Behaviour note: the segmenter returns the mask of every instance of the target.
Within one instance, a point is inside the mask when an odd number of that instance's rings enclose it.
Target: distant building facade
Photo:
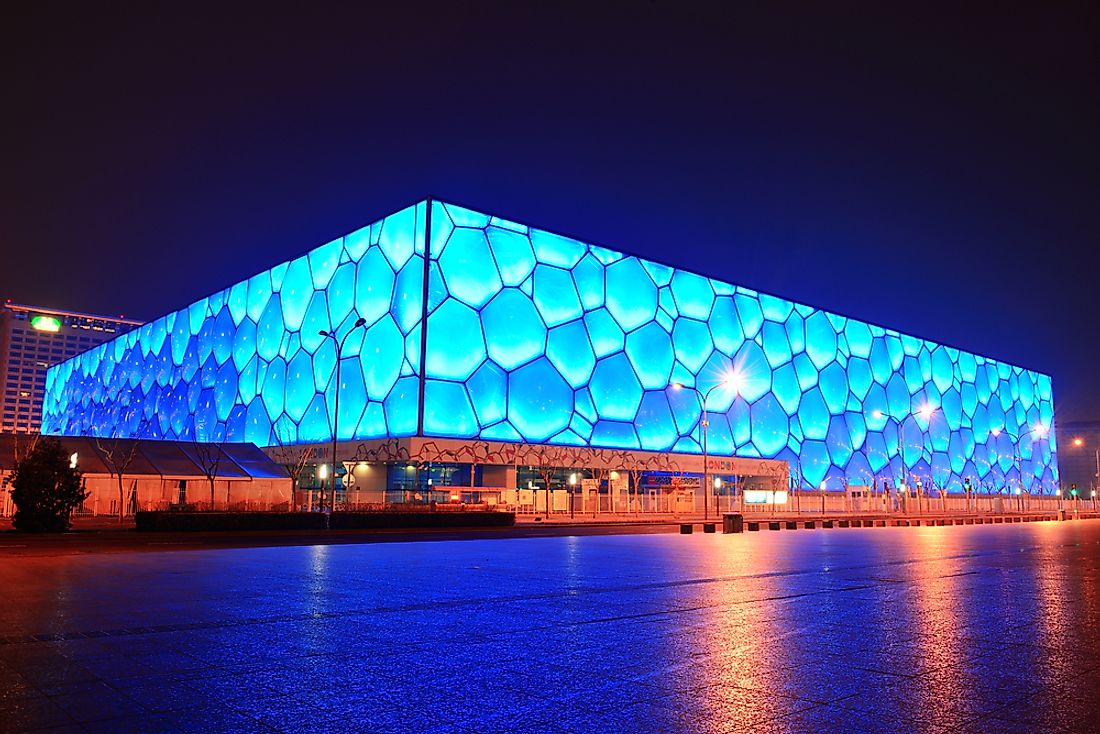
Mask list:
[[[22,305],[5,302],[0,310],[0,427],[2,433],[38,433],[41,423],[43,398],[47,368],[66,360],[141,325],[139,321]]]
[[[1082,499],[1092,499],[1092,491],[1099,490],[1098,479],[1100,472],[1100,421],[1068,421],[1057,423],[1058,461],[1063,492],[1069,494],[1075,484]]]

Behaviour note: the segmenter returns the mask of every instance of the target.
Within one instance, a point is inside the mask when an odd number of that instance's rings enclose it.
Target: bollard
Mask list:
[[[816,525],[817,525],[815,521],[805,521],[803,525],[805,529],[816,529]]]
[[[873,526],[876,527],[886,527],[887,523],[886,520],[876,520],[874,521],[873,522]]]
[[[716,525],[713,523],[703,523],[703,533],[709,533],[713,534],[716,530]]]
[[[878,522],[879,521],[869,520],[863,520],[862,524],[864,528],[865,527],[875,527]]]
[[[744,517],[739,513],[727,513],[723,515],[723,533],[742,533],[744,530]]]
[[[797,521],[786,521],[786,529],[793,530],[797,529],[798,525]]]
[[[838,523],[839,527],[844,528],[850,527],[850,522],[847,520],[839,520]]]
[[[832,528],[833,526],[833,521],[831,520],[823,520],[822,523],[822,527],[825,528]]]
[[[747,523],[747,529],[754,532],[760,530],[760,522],[753,522],[751,521]]]
[[[768,525],[770,530],[777,531],[781,529],[781,525],[779,521],[769,521]]]
[[[693,534],[693,525],[689,524],[680,524],[680,534]]]

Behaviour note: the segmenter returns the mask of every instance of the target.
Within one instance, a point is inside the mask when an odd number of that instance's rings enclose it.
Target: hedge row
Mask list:
[[[319,513],[281,512],[210,512],[140,511],[135,516],[136,530],[147,532],[311,530],[326,530],[326,515]],[[375,511],[371,512],[339,512],[332,514],[329,526],[332,530],[363,529],[505,527],[515,525],[515,513],[488,511],[406,512]]]
[[[379,512],[338,512],[331,514],[330,529],[368,529],[413,528],[504,527],[515,525],[515,512],[479,511],[405,512],[377,511]]]

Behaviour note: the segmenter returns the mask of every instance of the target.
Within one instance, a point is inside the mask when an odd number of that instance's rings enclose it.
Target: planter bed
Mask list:
[[[420,511],[336,512],[330,516],[320,513],[282,512],[206,512],[150,511],[138,512],[135,517],[136,530],[146,532],[211,532],[262,531],[307,531],[373,529],[486,527],[509,527],[515,524],[515,514],[510,512],[466,511],[451,510],[439,511],[425,509]]]

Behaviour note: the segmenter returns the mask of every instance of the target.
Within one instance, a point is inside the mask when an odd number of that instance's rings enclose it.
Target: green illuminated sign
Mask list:
[[[62,324],[61,320],[55,317],[42,315],[36,315],[31,317],[30,322],[32,328],[40,331],[59,332]]]

